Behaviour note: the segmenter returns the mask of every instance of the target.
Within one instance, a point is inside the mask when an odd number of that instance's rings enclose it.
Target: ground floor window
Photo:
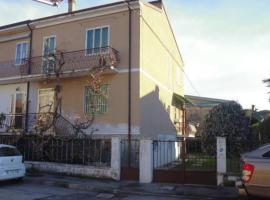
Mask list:
[[[89,87],[85,87],[85,113],[88,114],[103,114],[107,112],[108,108],[108,85],[102,85],[99,91],[94,91]]]

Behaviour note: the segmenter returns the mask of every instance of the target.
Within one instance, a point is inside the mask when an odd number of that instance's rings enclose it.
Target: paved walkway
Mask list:
[[[66,188],[74,190],[86,191],[90,192],[116,194],[142,196],[156,196],[169,198],[189,197],[189,199],[238,199],[238,192],[236,188],[230,187],[224,187],[202,186],[191,185],[169,184],[152,183],[150,184],[141,184],[134,182],[119,181],[119,182],[109,180],[91,179],[72,177],[53,175],[33,174],[28,176],[24,179],[24,183],[31,184],[49,186]]]
[[[71,189],[60,187],[42,185],[26,183],[22,182],[21,183],[9,182],[5,182],[0,185],[0,199],[3,200],[104,200],[108,199],[113,200],[211,200],[214,198],[208,198],[200,197],[202,198],[197,197],[195,198],[191,196],[185,196],[169,197],[150,195],[136,195],[132,194],[112,193],[102,193],[90,191],[86,191]]]

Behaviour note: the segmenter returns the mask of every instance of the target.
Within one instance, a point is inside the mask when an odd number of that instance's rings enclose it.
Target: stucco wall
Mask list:
[[[120,73],[113,75],[105,75],[102,79],[104,84],[108,84],[108,110],[106,113],[97,115],[95,118],[94,128],[99,130],[94,133],[99,134],[127,134],[128,130],[128,80],[127,73]],[[85,88],[88,84],[87,81],[87,77],[81,77],[79,78],[67,78],[61,80],[62,87],[62,91],[60,95],[62,96],[62,110],[63,116],[69,120],[69,121],[74,122],[75,120],[86,121],[86,116],[84,112],[84,96]],[[132,96],[132,134],[139,134],[139,110],[137,109],[139,105],[139,73],[133,73]],[[38,104],[38,89],[51,88],[55,88],[55,80],[43,81],[31,83],[30,104],[30,112],[37,112]]]
[[[104,26],[109,26],[110,32],[109,45],[119,51],[120,57],[120,63],[117,67],[120,73],[115,75],[105,75],[104,82],[110,84],[109,91],[109,99],[108,112],[102,115],[97,116],[95,120],[95,126],[100,130],[98,134],[127,134],[128,128],[128,70],[129,28],[129,18],[128,11],[121,11],[121,12],[90,18],[90,13],[88,20],[87,18],[76,21],[48,26],[41,28],[36,27],[36,23],[30,25],[33,29],[32,52],[33,57],[42,55],[44,37],[53,35],[56,36],[56,49],[62,51],[71,51],[84,50],[86,47],[86,31],[89,29]],[[62,100],[62,109],[63,113],[70,121],[74,121],[75,119],[84,117],[84,88],[87,84],[86,76],[83,78],[66,78],[61,81],[63,85]],[[139,97],[139,74],[136,70],[132,74],[132,133],[139,134],[139,111],[138,107]],[[131,68],[139,69],[139,55],[140,45],[139,41],[140,25],[139,16],[133,12],[132,17],[132,53]],[[48,80],[44,79],[39,81],[31,81],[30,85],[29,104],[29,113],[36,113],[38,106],[38,89],[43,88],[53,88],[56,83],[52,80]],[[12,42],[0,43],[0,62],[8,59],[15,60],[16,44],[17,41],[10,41]]]
[[[140,42],[141,46],[140,50],[141,56],[141,68],[149,74],[151,74],[157,80],[162,84],[169,88],[172,91],[180,95],[184,95],[184,77],[181,68],[183,68],[183,62],[181,58],[180,52],[178,50],[177,44],[175,39],[166,14],[164,9],[157,8],[157,7],[148,3],[144,3],[141,9],[143,18],[141,18],[141,38]]]
[[[60,24],[47,27],[34,29],[33,36],[33,50],[32,52],[33,56],[41,56],[43,52],[43,42],[44,38],[52,35],[56,36],[56,49],[60,51],[71,51],[84,50],[86,47],[86,30],[94,28],[104,26],[109,26],[109,45],[113,48],[120,52],[121,61],[119,65],[122,68],[128,68],[128,45],[129,37],[128,32],[129,28],[128,11],[123,11],[123,12],[86,19],[78,21]],[[138,16],[134,14],[132,18],[132,31],[133,35],[132,46],[132,67],[139,67],[139,43],[136,41],[139,41],[139,29],[140,31]]]
[[[172,105],[172,98],[174,93],[184,96],[184,85],[183,74],[181,70],[183,66],[180,53],[178,50],[176,42],[165,12],[162,7],[157,7],[148,3],[143,3],[141,9],[143,18],[141,18],[140,58],[141,67],[140,80],[140,90],[141,130],[140,128],[142,134],[147,137],[158,137],[161,135],[175,135],[177,131],[174,124],[174,119],[175,109]]]
[[[0,64],[1,64],[8,61],[10,62],[15,61],[16,51],[16,44],[20,42],[29,42],[30,40],[30,38],[25,38],[23,39],[18,39],[4,42],[0,42]]]

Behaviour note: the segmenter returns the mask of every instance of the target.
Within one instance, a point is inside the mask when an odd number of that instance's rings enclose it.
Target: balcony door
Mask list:
[[[25,120],[26,102],[26,94],[21,92],[18,92],[13,95],[12,96],[11,106],[13,117],[14,115],[12,122],[14,123],[9,125],[11,125],[16,129],[23,129]]]
[[[56,37],[54,36],[49,36],[51,37],[46,37],[44,38],[43,47],[43,56],[42,63],[43,73],[53,73],[55,70],[55,58],[54,56],[56,52]]]
[[[55,93],[53,88],[49,88],[47,89],[41,89],[39,90],[38,101],[38,113],[46,113],[53,112],[54,107],[54,103]]]

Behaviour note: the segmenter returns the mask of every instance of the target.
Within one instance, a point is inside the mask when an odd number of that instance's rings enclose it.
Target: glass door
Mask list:
[[[13,109],[14,119],[13,124],[14,122],[14,128],[17,129],[22,129],[24,128],[25,116],[26,97],[26,94],[24,93],[16,93],[14,96],[13,103],[12,101]]]
[[[55,64],[56,62],[55,57],[56,41],[56,37],[54,36],[50,37],[48,37],[44,39],[43,50],[43,56],[42,63],[43,73],[53,73],[55,70]]]

